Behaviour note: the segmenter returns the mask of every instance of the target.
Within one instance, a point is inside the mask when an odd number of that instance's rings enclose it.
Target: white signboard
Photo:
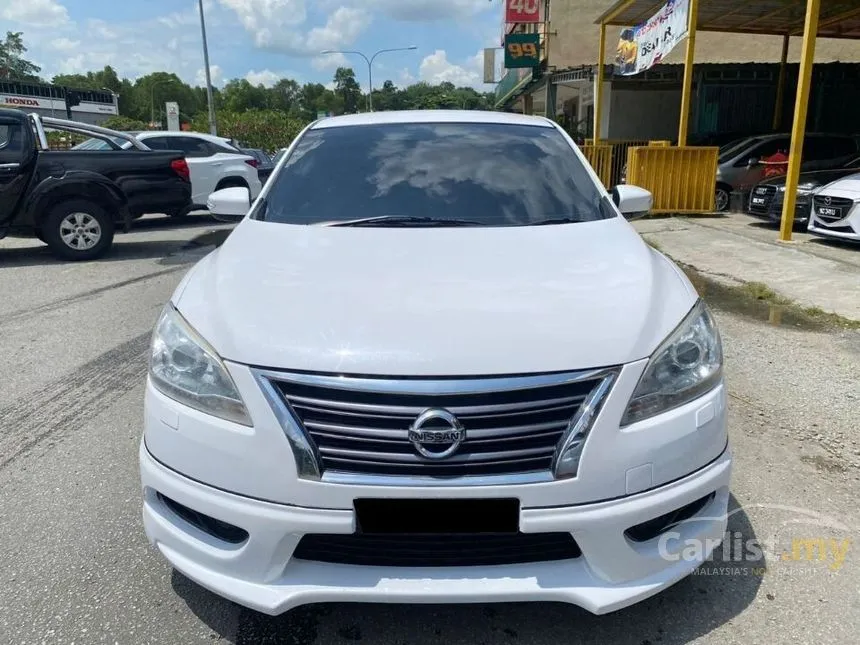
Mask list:
[[[9,107],[22,109],[26,110],[31,109],[52,110],[65,115],[66,106],[64,100],[47,98],[5,94],[0,94],[0,107]],[[78,105],[71,108],[72,112],[81,112],[113,115],[117,114],[116,106],[112,104],[95,103],[83,101]]]
[[[495,62],[496,58],[496,48],[485,48],[484,52],[483,82],[488,84],[496,82],[496,66]]]
[[[166,102],[165,106],[167,117],[167,127],[168,131],[180,131],[179,108],[178,103],[174,102]]]
[[[668,0],[664,6],[647,21],[634,27],[622,30],[616,54],[615,74],[627,76],[638,74],[662,62],[679,42],[688,35],[689,0]]]

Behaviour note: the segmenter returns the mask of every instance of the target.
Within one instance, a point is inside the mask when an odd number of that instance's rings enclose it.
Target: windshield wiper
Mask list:
[[[552,225],[574,223],[580,223],[583,221],[577,218],[567,217],[559,217],[557,218],[551,218],[534,222],[530,222],[523,225],[526,226],[537,226]]]
[[[408,226],[412,225],[434,227],[481,226],[485,225],[480,222],[471,220],[410,216],[380,216],[340,221],[326,222],[321,225],[336,227],[379,226]]]

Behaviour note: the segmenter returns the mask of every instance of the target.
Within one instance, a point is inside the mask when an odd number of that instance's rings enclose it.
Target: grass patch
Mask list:
[[[739,288],[749,296],[754,299],[776,305],[792,305],[793,301],[778,294],[767,285],[762,282],[744,282]]]
[[[827,312],[817,306],[801,308],[803,313],[811,318],[839,327],[847,329],[855,329],[860,330],[860,321],[849,319],[832,312]]]
[[[689,278],[700,295],[711,305],[718,309],[768,322],[773,325],[798,328],[814,331],[823,331],[843,329],[860,330],[860,321],[847,318],[835,313],[825,311],[817,306],[805,307],[777,293],[766,284],[754,281],[737,284],[728,284],[701,273],[693,266],[676,262]]]

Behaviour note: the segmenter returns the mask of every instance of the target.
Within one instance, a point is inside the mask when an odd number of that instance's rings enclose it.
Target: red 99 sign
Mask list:
[[[535,23],[540,22],[540,5],[543,0],[505,0],[506,6],[506,10],[505,17],[506,23]]]

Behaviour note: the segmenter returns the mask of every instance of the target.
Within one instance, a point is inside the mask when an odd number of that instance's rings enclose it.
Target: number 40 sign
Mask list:
[[[535,23],[540,22],[540,5],[543,0],[505,0],[506,6],[505,19],[506,23]]]

